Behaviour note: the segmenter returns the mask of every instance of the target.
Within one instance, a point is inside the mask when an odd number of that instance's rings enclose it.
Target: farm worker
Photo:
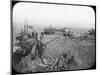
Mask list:
[[[37,41],[38,37],[38,33],[36,32],[34,32],[34,37]]]
[[[37,41],[35,42],[37,42],[35,50],[35,55],[39,55],[38,56],[41,60],[42,63],[44,63],[43,60],[43,53],[46,47],[45,43],[44,45],[43,43],[39,36],[38,35]]]
[[[34,32],[32,32],[32,36],[34,39]]]
[[[44,34],[45,33],[41,32],[40,39],[42,40],[44,36]]]

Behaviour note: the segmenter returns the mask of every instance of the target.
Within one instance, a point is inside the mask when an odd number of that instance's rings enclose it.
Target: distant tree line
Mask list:
[[[91,35],[95,35],[96,33],[95,29],[91,28],[92,29],[88,30],[88,34]]]

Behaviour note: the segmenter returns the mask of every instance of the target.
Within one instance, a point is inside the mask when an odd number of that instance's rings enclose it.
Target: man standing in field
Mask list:
[[[44,63],[43,58],[43,54],[46,47],[45,43],[44,45],[42,41],[43,37],[43,36],[42,32],[39,37],[38,32],[35,36],[36,43],[35,50],[35,56],[34,57],[38,56],[40,59],[42,63]]]

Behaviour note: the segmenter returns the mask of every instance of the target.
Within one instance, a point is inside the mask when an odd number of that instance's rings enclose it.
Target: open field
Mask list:
[[[63,54],[66,53],[66,54],[69,53],[72,55],[70,56],[74,56],[75,60],[78,64],[80,66],[77,66],[79,70],[80,69],[87,69],[91,67],[92,67],[92,66],[95,62],[95,40],[88,40],[90,39],[86,40],[82,40],[78,39],[77,40],[75,39],[71,39],[67,37],[59,36],[57,39],[51,42],[47,45],[47,48],[46,53],[49,53],[46,55],[48,55],[54,58],[58,57],[58,56]]]
[[[51,61],[52,65],[57,61],[55,60],[61,60],[63,59],[60,59],[61,56],[65,54],[68,57],[64,59],[65,61],[66,59],[66,63],[62,63],[62,64],[66,64],[64,65],[64,69],[61,69],[60,68],[60,72],[62,70],[73,70],[84,69],[88,69],[92,67],[95,63],[95,40],[91,39],[93,40],[89,39],[70,39],[70,38],[66,36],[66,37],[58,35],[45,35],[43,39],[43,43],[47,43],[46,46],[46,48],[43,55],[44,61],[46,61],[47,64],[47,60],[49,57],[49,64]],[[23,68],[21,69],[23,69],[22,72],[42,72],[55,71],[59,71],[59,70],[59,69],[55,68],[56,66],[57,68],[60,64],[61,65],[61,63],[59,64],[57,65],[57,64],[52,67],[53,68],[48,70],[47,68],[48,67],[44,65],[44,67],[41,63],[40,59],[37,56],[34,61],[33,59],[32,61],[31,56],[30,54],[27,56],[22,58],[21,63],[20,61],[20,66],[24,66],[19,69]],[[68,61],[73,57],[73,61],[70,62]],[[33,45],[33,55],[35,50],[35,49]],[[69,62],[69,65],[68,63]]]

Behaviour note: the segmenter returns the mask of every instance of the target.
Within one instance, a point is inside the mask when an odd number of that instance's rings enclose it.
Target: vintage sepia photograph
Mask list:
[[[12,0],[11,5],[11,34],[12,38],[11,45],[11,66],[12,74],[26,74],[54,72],[73,71],[85,70],[89,70],[96,69],[96,6],[88,5],[75,4],[55,3],[44,2],[26,1],[22,1]]]

